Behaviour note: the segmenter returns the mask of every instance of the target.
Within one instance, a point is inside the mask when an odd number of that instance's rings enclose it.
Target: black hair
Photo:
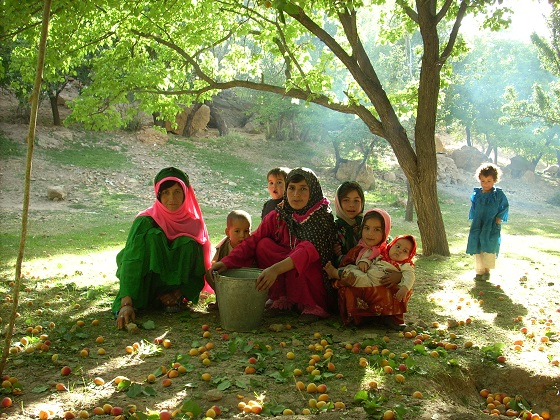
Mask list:
[[[168,180],[166,181],[165,181],[160,185],[157,196],[157,199],[161,202],[160,197],[163,191],[169,188],[170,188],[176,184],[178,184],[180,185],[177,181],[173,180]]]

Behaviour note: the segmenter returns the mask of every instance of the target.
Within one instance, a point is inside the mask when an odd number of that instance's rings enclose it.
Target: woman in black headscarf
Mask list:
[[[287,185],[283,201],[263,219],[257,230],[221,261],[213,264],[211,269],[221,272],[227,269],[252,266],[254,261],[263,270],[257,281],[257,290],[268,290],[272,309],[296,309],[301,311],[300,321],[311,322],[328,316],[328,310],[336,307],[336,295],[332,292],[332,286],[322,268],[333,256],[333,245],[336,239],[336,227],[328,201],[324,196],[319,182],[312,170],[305,168],[296,168],[288,174]]]

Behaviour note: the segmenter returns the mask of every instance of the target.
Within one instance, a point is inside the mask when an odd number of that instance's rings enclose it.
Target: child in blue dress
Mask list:
[[[476,177],[480,182],[481,187],[474,188],[474,192],[471,196],[471,206],[469,217],[472,221],[469,234],[466,253],[475,256],[475,280],[489,280],[491,269],[495,268],[495,261],[499,253],[501,228],[502,222],[507,222],[509,206],[507,198],[502,189],[494,186],[498,181],[501,172],[496,165],[489,163],[484,163],[476,170]]]

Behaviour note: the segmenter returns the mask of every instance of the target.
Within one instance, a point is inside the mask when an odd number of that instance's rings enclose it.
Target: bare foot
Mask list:
[[[337,269],[333,266],[331,262],[328,262],[324,267],[324,269],[328,276],[332,279],[340,279],[338,272],[338,269]]]

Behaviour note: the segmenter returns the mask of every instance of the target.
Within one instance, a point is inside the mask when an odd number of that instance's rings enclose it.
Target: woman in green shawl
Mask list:
[[[156,199],[152,206],[138,214],[132,224],[125,247],[117,256],[117,276],[119,280],[119,291],[111,309],[117,316],[116,326],[121,329],[136,318],[135,310],[163,305],[168,313],[179,311],[179,304],[183,297],[193,302],[198,302],[200,292],[204,289],[212,291],[205,283],[204,275],[211,263],[211,247],[206,226],[188,176],[181,170],[170,167],[162,170],[155,176],[154,187]]]

